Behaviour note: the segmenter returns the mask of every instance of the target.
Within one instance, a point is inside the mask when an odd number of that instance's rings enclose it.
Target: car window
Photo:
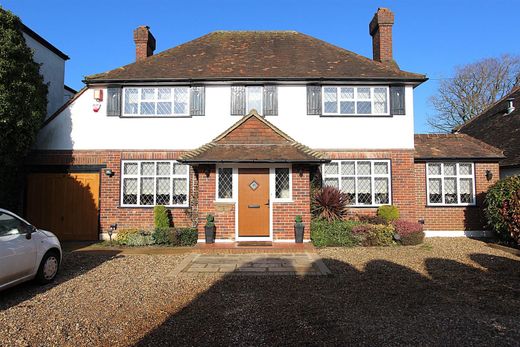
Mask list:
[[[15,235],[22,234],[26,233],[26,229],[25,224],[20,220],[6,213],[0,212],[0,236]]]

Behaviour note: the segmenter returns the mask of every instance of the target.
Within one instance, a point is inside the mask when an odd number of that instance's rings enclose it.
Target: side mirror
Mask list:
[[[31,239],[32,237],[32,233],[33,233],[38,229],[32,225],[27,225],[26,228],[26,239]]]

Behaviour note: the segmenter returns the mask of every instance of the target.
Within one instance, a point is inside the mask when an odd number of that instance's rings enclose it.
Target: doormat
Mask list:
[[[258,241],[247,241],[245,242],[239,242],[238,241],[237,246],[242,247],[268,247],[272,246],[272,242]]]

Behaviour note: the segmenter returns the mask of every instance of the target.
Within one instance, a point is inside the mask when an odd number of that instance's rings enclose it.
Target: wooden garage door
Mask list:
[[[99,181],[99,173],[72,173],[70,174],[30,174],[28,177],[26,207],[26,216],[28,221],[37,227],[50,231],[56,234],[60,240],[98,240]]]

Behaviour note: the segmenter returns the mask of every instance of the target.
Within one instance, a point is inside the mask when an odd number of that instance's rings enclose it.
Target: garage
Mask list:
[[[26,204],[26,217],[29,222],[40,228],[51,231],[56,234],[61,241],[72,240],[77,241],[98,240],[99,184],[100,180],[99,173],[34,173],[27,176]]]

